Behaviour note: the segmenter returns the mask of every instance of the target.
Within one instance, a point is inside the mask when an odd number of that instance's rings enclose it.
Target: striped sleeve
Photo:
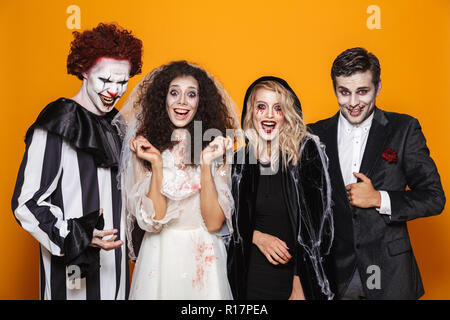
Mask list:
[[[62,173],[62,138],[41,129],[35,129],[32,136],[26,142],[26,150],[20,167],[12,200],[12,208],[15,217],[19,224],[35,238],[53,255],[61,256],[64,255],[64,240],[68,233],[67,223],[64,219],[64,215],[62,209],[52,204],[50,199],[57,187]]]

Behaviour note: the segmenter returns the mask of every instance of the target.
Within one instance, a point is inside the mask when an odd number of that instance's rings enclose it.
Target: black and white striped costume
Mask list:
[[[121,199],[117,181],[117,168],[121,142],[111,121],[117,110],[112,111],[103,117],[92,114],[73,100],[61,98],[47,106],[27,132],[26,141],[26,150],[19,171],[12,202],[12,207],[16,219],[21,226],[40,242],[40,299],[125,299],[128,293],[128,264],[126,258],[125,246],[111,251],[100,250],[99,256],[100,268],[92,272],[80,280],[68,279],[68,274],[72,275],[74,271],[68,257],[72,260],[92,262],[92,250],[96,251],[98,264],[98,250],[87,246],[92,238],[92,230],[98,221],[98,209],[103,208],[104,229],[119,229],[118,238],[125,241],[125,217],[121,213]]]

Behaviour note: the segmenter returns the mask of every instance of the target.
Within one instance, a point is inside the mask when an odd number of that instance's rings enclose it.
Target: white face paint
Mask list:
[[[111,111],[119,99],[126,92],[131,68],[131,63],[127,60],[119,60],[105,57],[98,60],[96,64],[87,72],[83,73],[84,78],[84,83],[89,100],[88,102],[91,106],[89,110],[94,113],[99,115],[103,115]]]
[[[188,125],[193,119],[197,111],[199,101],[198,86],[197,80],[191,76],[179,76],[171,81],[166,98],[166,108],[171,121],[177,128],[182,128]]]
[[[274,91],[263,88],[258,88],[255,94],[255,100],[253,108],[253,126],[258,132],[260,137],[267,142],[274,140],[278,135],[285,122],[285,119],[280,102],[281,98],[279,94]]]
[[[380,92],[381,88],[381,80],[376,89],[372,81],[372,72],[368,70],[364,72],[358,72],[348,77],[342,76],[336,77],[336,85],[335,92],[342,115],[353,125],[358,125],[365,121],[372,113],[375,107],[376,98]]]

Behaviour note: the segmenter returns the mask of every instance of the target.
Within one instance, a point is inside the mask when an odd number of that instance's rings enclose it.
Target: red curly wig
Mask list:
[[[136,38],[128,31],[114,24],[108,24],[100,23],[96,28],[82,32],[73,31],[74,39],[71,44],[70,51],[67,62],[67,69],[68,73],[76,76],[83,81],[82,73],[88,71],[101,57],[107,57],[119,60],[127,60],[131,63],[130,78],[141,72],[142,64],[142,41]]]

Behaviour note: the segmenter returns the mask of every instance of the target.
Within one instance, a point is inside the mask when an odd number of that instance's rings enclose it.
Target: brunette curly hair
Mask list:
[[[70,51],[67,61],[67,69],[68,73],[76,76],[83,81],[82,73],[88,71],[101,57],[107,57],[122,60],[129,60],[131,65],[130,78],[141,72],[142,64],[142,41],[134,37],[130,31],[124,29],[117,25],[100,23],[97,27],[91,30],[87,30],[81,33],[76,31],[73,31],[74,39],[71,43]]]
[[[225,137],[227,129],[236,129],[232,116],[229,112],[225,101],[214,81],[204,70],[183,60],[184,61],[176,61],[162,66],[152,79],[148,79],[142,83],[141,91],[136,103],[142,107],[142,111],[138,117],[137,135],[141,135],[149,141],[161,152],[173,146],[179,142],[171,140],[172,133],[176,128],[169,118],[166,108],[166,99],[171,81],[180,76],[191,76],[197,80],[199,88],[198,87],[199,100],[197,110],[193,120],[185,127],[189,132],[192,139],[194,136],[194,121],[201,121],[203,133],[209,129],[218,129]],[[198,163],[199,159],[194,159],[194,148],[191,148],[191,160],[193,164]],[[202,141],[202,150],[208,145],[209,141]],[[150,170],[150,164],[146,164]]]

